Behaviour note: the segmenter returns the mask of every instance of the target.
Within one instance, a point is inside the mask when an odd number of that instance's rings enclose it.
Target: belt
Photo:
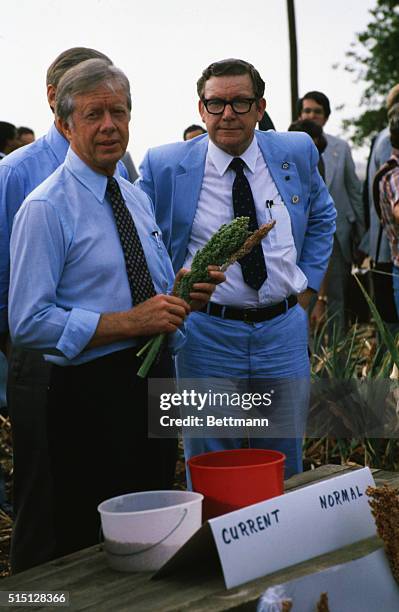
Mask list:
[[[258,323],[263,321],[272,319],[287,312],[292,307],[297,304],[297,299],[296,295],[291,295],[286,299],[273,305],[261,308],[249,308],[241,309],[210,302],[200,311],[210,315],[226,319],[230,319],[242,321],[249,323]]]

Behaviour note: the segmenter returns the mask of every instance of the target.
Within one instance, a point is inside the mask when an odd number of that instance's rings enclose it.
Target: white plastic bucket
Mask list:
[[[98,507],[101,517],[102,529],[104,536],[104,546],[110,566],[118,571],[149,571],[159,569],[201,526],[203,495],[195,492],[177,491],[150,491],[119,496],[102,502]]]

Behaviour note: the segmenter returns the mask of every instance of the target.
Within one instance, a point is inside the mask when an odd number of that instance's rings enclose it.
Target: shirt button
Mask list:
[[[299,196],[297,195],[293,195],[292,198],[292,203],[295,204],[299,202]]]
[[[282,165],[282,169],[285,170],[287,170],[289,168],[289,164],[288,162],[284,162]]]

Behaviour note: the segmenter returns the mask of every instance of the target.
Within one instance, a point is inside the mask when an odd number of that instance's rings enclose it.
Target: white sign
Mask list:
[[[311,485],[306,487],[210,520],[209,524],[211,528],[222,566],[226,587],[230,588],[355,542],[375,535],[376,529],[365,491],[369,485],[375,486],[369,467]]]

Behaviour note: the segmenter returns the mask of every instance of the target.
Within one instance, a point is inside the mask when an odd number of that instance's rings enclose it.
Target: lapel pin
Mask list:
[[[295,204],[299,202],[299,198],[300,199],[298,195],[293,195],[292,198],[292,203]]]

